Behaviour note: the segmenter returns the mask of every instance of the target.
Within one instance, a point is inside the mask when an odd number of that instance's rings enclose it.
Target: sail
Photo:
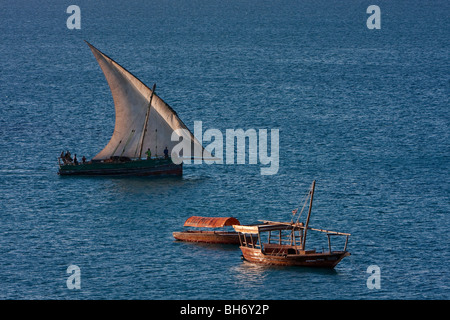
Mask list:
[[[113,134],[108,144],[92,159],[97,160],[107,159],[113,156],[129,157],[133,159],[145,157],[145,153],[149,148],[152,155],[162,155],[166,146],[170,155],[174,146],[183,140],[172,141],[172,132],[176,132],[178,136],[189,141],[191,148],[190,156],[196,157],[211,156],[203,147],[179,118],[174,110],[155,93],[138,79],[124,68],[87,42],[103,72],[111,90],[115,107],[115,126]],[[174,131],[178,129],[185,129],[181,131]]]

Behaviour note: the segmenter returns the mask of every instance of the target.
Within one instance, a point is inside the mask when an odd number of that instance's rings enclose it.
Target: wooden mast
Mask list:
[[[307,235],[308,226],[311,213],[312,206],[313,200],[314,191],[315,185],[315,179],[312,184],[311,190],[310,193],[310,202],[309,207],[308,214],[305,225],[304,230],[302,245],[302,250],[305,250],[306,235]]]
[[[146,115],[146,118],[144,124],[144,129],[142,134],[141,145],[139,155],[139,160],[142,156],[142,152],[145,135],[145,134],[147,130],[148,120],[150,112],[151,104],[152,100],[156,87],[156,82],[153,86],[151,94],[149,101],[148,108]]]

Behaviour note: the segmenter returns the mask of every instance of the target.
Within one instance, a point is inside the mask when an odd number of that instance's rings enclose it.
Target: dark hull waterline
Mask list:
[[[182,175],[182,164],[176,165],[169,159],[153,159],[151,160],[140,160],[125,162],[95,162],[77,165],[71,164],[61,165],[58,174],[62,176],[107,176],[111,175],[118,176],[156,176],[173,175],[178,176]]]

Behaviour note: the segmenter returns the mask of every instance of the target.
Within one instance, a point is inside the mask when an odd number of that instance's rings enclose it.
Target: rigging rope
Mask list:
[[[304,196],[303,205],[301,210],[295,222],[295,224],[299,223],[299,221],[308,201],[309,198],[311,194],[311,190],[308,190]],[[294,223],[294,220],[295,216],[298,212],[298,210],[300,206],[300,203],[297,208],[292,211],[293,213],[291,221],[291,223]],[[295,242],[295,227],[293,227],[291,231],[291,237],[292,235]],[[289,227],[288,225],[286,229],[290,228]],[[295,245],[296,247],[296,242]]]
[[[307,190],[309,191],[305,194],[304,199],[303,205],[301,210],[297,218],[296,223],[298,223],[303,211],[304,211],[305,208],[310,195],[310,190]],[[294,221],[295,216],[297,213],[300,206],[300,204],[294,211],[293,209],[293,213],[292,217],[291,222],[292,224]]]

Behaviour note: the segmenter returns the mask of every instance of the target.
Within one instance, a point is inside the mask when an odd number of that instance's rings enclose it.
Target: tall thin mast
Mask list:
[[[156,84],[154,84],[152,90],[149,101],[148,108],[144,124],[144,129],[142,134],[141,145],[139,154],[139,158],[143,157],[142,156],[142,152],[144,140],[147,129],[148,122],[150,111],[152,99],[156,88]]]
[[[305,225],[303,239],[302,246],[302,250],[305,250],[306,235],[307,235],[308,226],[311,213],[312,206],[313,200],[314,191],[315,185],[315,179],[312,184],[311,190],[310,193],[310,202],[309,207],[308,214]]]

